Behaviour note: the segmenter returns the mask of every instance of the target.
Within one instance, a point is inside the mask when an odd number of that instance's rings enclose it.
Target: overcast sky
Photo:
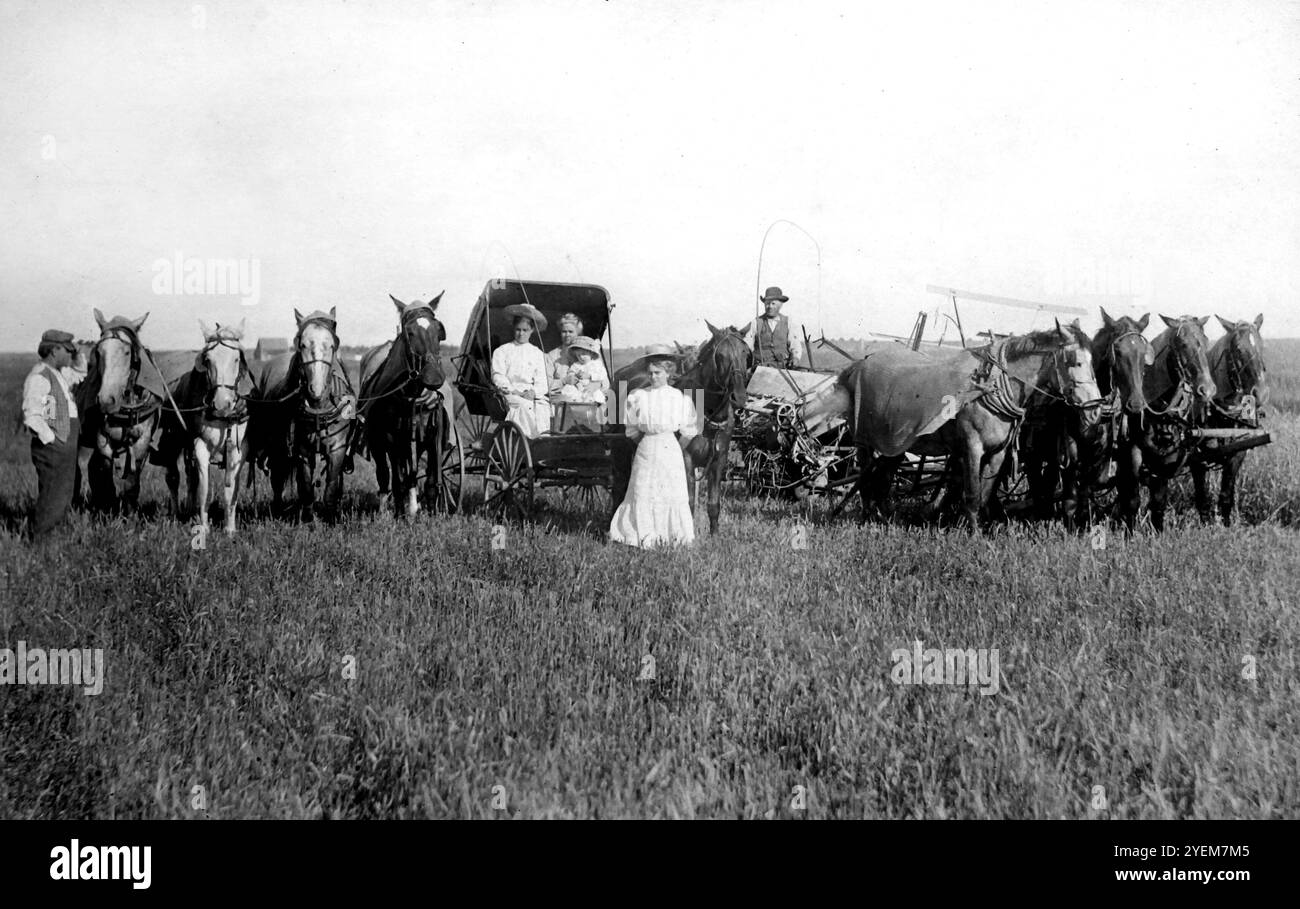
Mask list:
[[[198,344],[197,318],[249,322],[249,337],[292,335],[293,311],[337,306],[344,343],[376,343],[393,334],[390,292],[405,300],[446,291],[440,311],[454,342],[483,283],[495,276],[604,284],[614,298],[616,343],[701,339],[704,320],[740,324],[753,316],[760,243],[770,224],[786,218],[813,236],[780,224],[769,234],[760,281],[785,288],[791,320],[833,337],[908,331],[918,311],[944,303],[926,284],[1087,307],[1092,328],[1098,301],[1118,312],[1143,311],[1265,317],[1265,336],[1300,336],[1300,12],[1294,2],[843,3],[763,2],[262,2],[0,3],[0,346],[28,350],[51,324],[92,337],[91,307],[132,316],[150,311],[144,339],[158,349]],[[178,256],[255,263],[259,297],[157,293],[160,265]],[[961,309],[968,329],[1042,326],[1046,316],[974,303]]]

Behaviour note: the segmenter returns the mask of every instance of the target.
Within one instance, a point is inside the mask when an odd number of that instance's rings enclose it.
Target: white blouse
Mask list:
[[[691,438],[698,434],[696,411],[689,396],[676,388],[667,386],[660,388],[640,389],[631,393],[627,398],[625,420],[627,436],[635,438],[642,433],[649,435],[679,432],[682,438]]]
[[[538,399],[544,398],[549,390],[545,359],[542,350],[529,342],[521,344],[509,342],[497,348],[492,355],[492,372],[494,384],[507,391],[517,393],[531,388]]]

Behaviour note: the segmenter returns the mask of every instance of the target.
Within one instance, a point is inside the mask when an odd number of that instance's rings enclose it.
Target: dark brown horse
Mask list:
[[[1114,485],[1117,491],[1116,508],[1130,526],[1140,506],[1141,458],[1127,443],[1130,425],[1140,424],[1148,408],[1145,386],[1145,371],[1154,364],[1155,356],[1151,343],[1143,334],[1149,323],[1149,313],[1136,320],[1124,315],[1115,320],[1102,308],[1103,326],[1093,340],[1092,350],[1100,389],[1106,399],[1101,418],[1090,433],[1079,437],[1074,457],[1082,469],[1098,483],[1113,458],[1115,467]],[[1091,502],[1085,499],[1083,520],[1091,520]]]
[[[361,417],[363,424],[361,438],[375,465],[381,511],[388,509],[391,483],[393,506],[412,517],[420,510],[415,483],[422,459],[426,465],[426,491],[436,487],[446,414],[441,393],[444,375],[440,357],[440,344],[445,338],[445,330],[434,314],[442,294],[425,303],[414,301],[408,305],[390,296],[400,317],[397,338],[367,351],[361,360]],[[413,456],[413,442],[419,439],[419,453]]]
[[[1198,319],[1190,316],[1175,318],[1160,316],[1168,327],[1151,343],[1152,361],[1144,372],[1145,409],[1135,415],[1126,409],[1114,430],[1113,452],[1117,465],[1118,509],[1128,531],[1134,528],[1140,503],[1140,483],[1145,481],[1149,491],[1149,510],[1153,529],[1163,530],[1169,482],[1187,462],[1197,443],[1190,431],[1203,423],[1205,413],[1217,389],[1208,364],[1208,343],[1203,328],[1209,316]]]
[[[1090,352],[1100,397],[1099,406],[1068,407],[1059,402],[1039,401],[1040,410],[1031,405],[1022,437],[1021,459],[1029,481],[1029,492],[1036,516],[1050,518],[1057,510],[1067,526],[1080,528],[1092,520],[1091,505],[1092,493],[1104,483],[1117,433],[1124,414],[1139,416],[1145,411],[1144,371],[1155,359],[1150,343],[1143,335],[1150,315],[1137,320],[1124,316],[1115,320],[1102,308],[1103,328],[1090,341],[1075,321],[1070,328]]]
[[[1263,342],[1260,332],[1263,317],[1261,313],[1254,321],[1234,322],[1218,317],[1226,333],[1210,349],[1208,356],[1217,393],[1208,412],[1205,425],[1209,428],[1232,429],[1257,429],[1269,399]],[[1240,450],[1221,459],[1222,471],[1218,501],[1219,514],[1225,526],[1232,523],[1236,497],[1236,484],[1247,451]],[[1207,523],[1213,520],[1206,478],[1209,462],[1208,457],[1194,457],[1191,462],[1197,508],[1201,518]],[[1204,453],[1211,458],[1215,451],[1211,448]]]
[[[743,334],[735,327],[720,329],[705,321],[712,335],[698,350],[694,365],[687,368],[677,385],[680,389],[702,395],[702,431],[686,446],[688,489],[693,503],[694,499],[695,468],[702,468],[707,485],[707,511],[711,533],[717,533],[721,507],[721,491],[726,475],[731,441],[738,414],[748,401],[746,388],[754,365],[753,352],[743,340]]]
[[[120,506],[132,511],[138,507],[141,474],[147,461],[166,392],[163,378],[139,334],[148,314],[133,320],[118,316],[108,321],[97,308],[93,313],[102,333],[89,359],[87,378],[76,387],[76,401],[81,420],[79,470],[89,483],[91,508],[106,511]],[[123,487],[120,492],[114,473],[117,462],[122,462]],[[85,501],[78,481],[78,498]]]
[[[319,457],[324,467],[324,517],[330,522],[337,521],[344,474],[352,468],[349,462],[357,395],[338,354],[339,346],[335,309],[327,313],[317,311],[305,316],[295,310],[297,326],[293,352],[266,362],[250,400],[250,460],[269,468],[275,513],[283,512],[282,489],[292,469],[297,475],[299,517],[305,521],[313,521],[315,501],[313,481]]]

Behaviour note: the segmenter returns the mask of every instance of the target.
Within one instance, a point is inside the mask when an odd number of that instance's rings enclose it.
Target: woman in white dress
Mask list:
[[[695,409],[689,396],[667,384],[679,357],[660,346],[646,356],[652,387],[632,392],[627,399],[625,421],[627,437],[639,441],[633,463],[626,497],[615,513],[610,528],[610,541],[647,548],[659,545],[691,545],[695,537],[693,516],[690,509],[685,466],[679,436],[683,442],[698,434]]]
[[[505,420],[516,423],[528,438],[534,438],[551,429],[551,406],[547,398],[549,383],[544,355],[541,348],[529,342],[535,327],[539,332],[546,327],[546,318],[531,305],[506,306],[505,312],[514,316],[512,341],[498,347],[492,354],[492,376],[494,385],[504,393],[509,411]]]

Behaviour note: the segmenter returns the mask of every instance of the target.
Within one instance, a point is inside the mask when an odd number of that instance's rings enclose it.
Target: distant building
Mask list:
[[[266,337],[258,339],[254,352],[254,359],[263,360],[288,352],[291,344],[287,338],[279,337]]]

